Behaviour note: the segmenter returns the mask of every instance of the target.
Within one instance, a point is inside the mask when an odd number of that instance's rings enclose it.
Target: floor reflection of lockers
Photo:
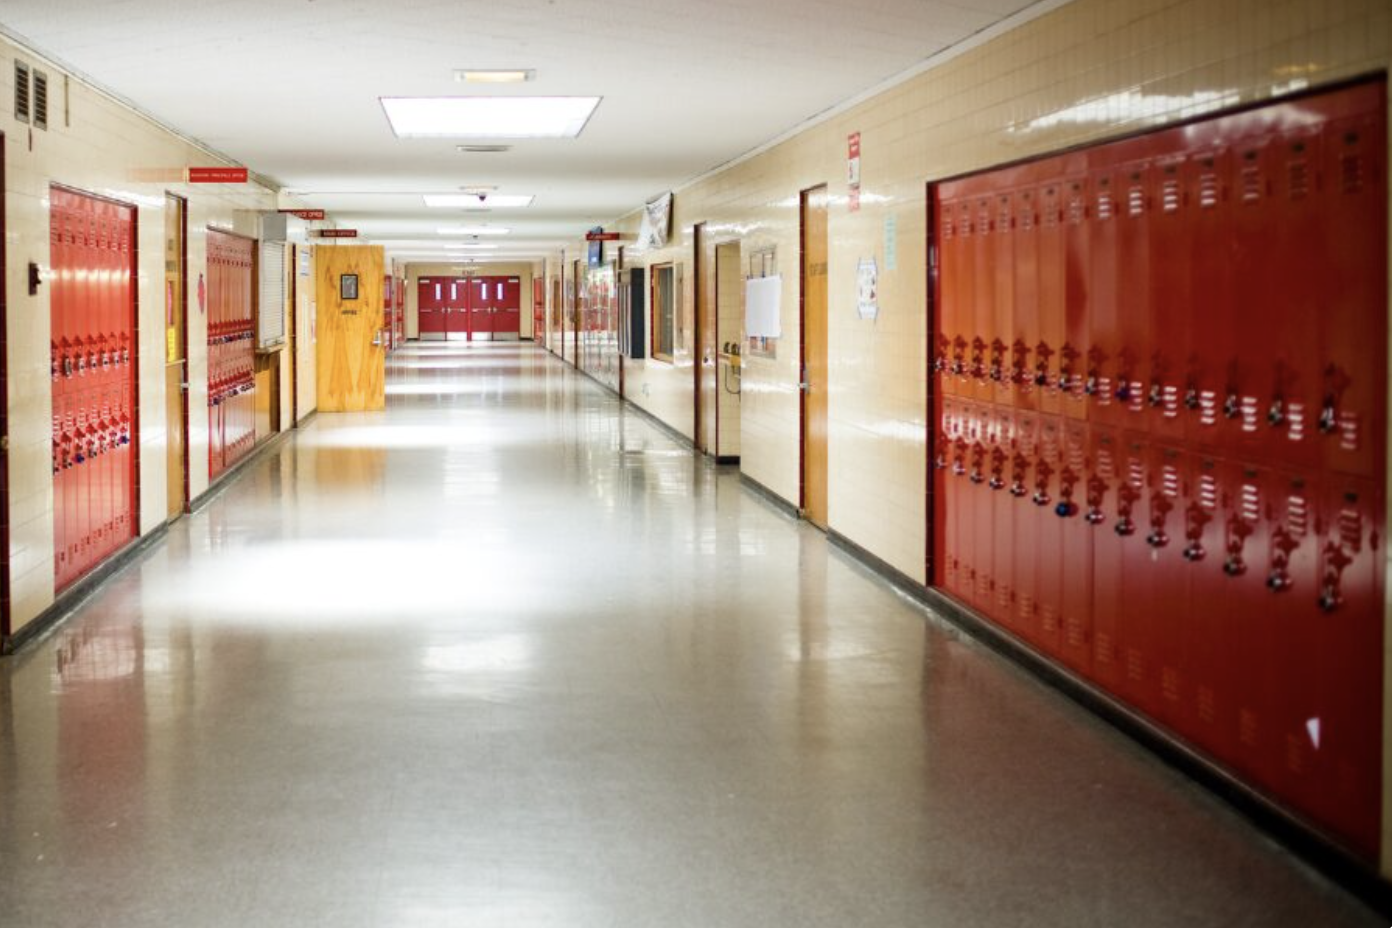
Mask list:
[[[135,537],[138,461],[133,449],[138,448],[136,302],[135,280],[136,208],[56,186],[50,190],[51,214],[50,260],[53,272],[50,294],[51,329],[52,427],[56,588],[62,590]]]
[[[1386,104],[1381,83],[1299,99],[936,185],[932,205],[937,250],[933,577],[937,586],[1112,693],[1366,857],[1375,856],[1380,828],[1384,500],[1386,464]]]
[[[421,337],[439,339],[460,338],[470,340],[493,340],[519,337],[521,318],[521,278],[513,276],[476,276],[472,277],[423,277],[418,279],[418,323]]]

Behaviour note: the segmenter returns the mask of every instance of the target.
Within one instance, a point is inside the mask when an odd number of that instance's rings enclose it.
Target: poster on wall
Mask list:
[[[645,204],[638,236],[638,245],[642,248],[658,249],[664,247],[669,241],[673,195],[669,192]]]
[[[877,318],[878,312],[878,270],[876,262],[873,258],[864,258],[859,261],[857,269],[857,310],[860,318],[873,320]]]
[[[781,338],[781,300],[782,286],[781,275],[746,279],[745,290],[745,305],[746,309],[745,334],[747,338]]]

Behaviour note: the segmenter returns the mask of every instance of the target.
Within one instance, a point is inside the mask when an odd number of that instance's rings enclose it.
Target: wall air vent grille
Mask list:
[[[49,84],[47,75],[42,72],[35,70],[31,73],[33,78],[32,123],[34,127],[43,130],[47,130],[48,126],[49,96]]]
[[[28,66],[16,60],[14,68],[14,86],[15,90],[14,105],[14,115],[17,121],[27,124],[30,120],[30,70]]]

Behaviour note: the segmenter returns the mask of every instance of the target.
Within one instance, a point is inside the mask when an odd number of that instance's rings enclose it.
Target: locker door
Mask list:
[[[1092,472],[1089,478],[1084,519],[1092,529],[1094,628],[1093,653],[1094,678],[1102,687],[1120,696],[1122,690],[1121,618],[1129,607],[1123,596],[1122,582],[1124,548],[1114,533],[1120,520],[1134,520],[1134,499],[1122,493],[1124,476],[1122,450],[1117,434],[1103,427],[1092,427],[1091,432],[1092,443]],[[1122,523],[1124,530],[1135,531],[1127,524]]]
[[[995,389],[990,377],[990,347],[996,336],[996,267],[993,259],[997,248],[993,197],[978,194],[973,203],[971,270],[974,278],[971,286],[973,330],[967,335],[967,373],[970,397],[981,402],[989,402],[994,399]]]
[[[1316,426],[1322,436],[1324,466],[1330,471],[1382,480],[1386,470],[1387,303],[1387,214],[1385,101],[1379,99],[1366,115],[1331,123],[1324,132],[1324,185],[1319,197],[1320,233],[1305,239],[1306,246],[1318,250],[1318,276],[1311,286],[1319,286],[1321,314],[1324,318],[1320,403]]]
[[[1219,147],[1194,154],[1184,165],[1189,177],[1186,187],[1190,198],[1187,245],[1190,269],[1188,298],[1185,304],[1192,347],[1185,368],[1184,401],[1187,442],[1212,454],[1228,446],[1238,406],[1237,334],[1234,322],[1230,249],[1233,219],[1229,183],[1232,176],[1231,152]]]
[[[1119,300],[1117,317],[1118,347],[1114,365],[1116,380],[1113,396],[1119,408],[1124,409],[1122,424],[1127,429],[1145,428],[1148,395],[1154,364],[1150,318],[1151,306],[1151,229],[1154,206],[1151,196],[1153,167],[1147,160],[1121,166],[1114,175],[1121,195],[1120,206],[1121,215],[1117,225],[1117,292]]]
[[[1156,632],[1156,625],[1170,618],[1158,613],[1152,598],[1154,591],[1152,554],[1156,550],[1147,542],[1155,502],[1165,501],[1165,490],[1160,483],[1160,474],[1154,472],[1152,447],[1138,433],[1123,433],[1119,436],[1117,494],[1117,517],[1111,537],[1098,540],[1098,544],[1119,548],[1120,569],[1119,584],[1120,611],[1116,628],[1116,639],[1121,667],[1121,694],[1132,704],[1153,717],[1159,718],[1161,713]]]
[[[1191,175],[1185,158],[1172,155],[1157,162],[1152,170],[1147,198],[1152,207],[1149,220],[1150,270],[1146,348],[1145,427],[1158,440],[1169,442],[1183,441],[1187,430],[1184,401],[1184,379],[1191,355],[1190,319],[1187,304],[1192,288],[1188,245],[1194,209],[1187,184]]]
[[[1064,457],[1059,479],[1059,498],[1055,501],[1053,516],[1060,522],[1061,542],[1059,551],[1061,632],[1058,654],[1064,662],[1080,673],[1090,676],[1092,669],[1092,545],[1094,529],[1083,517],[1087,483],[1091,468],[1091,437],[1086,423],[1064,420]]]
[[[1054,177],[1038,188],[1036,242],[1038,271],[1035,277],[1037,285],[1037,324],[1033,331],[1022,332],[1017,348],[1029,348],[1029,368],[1024,372],[1028,387],[1035,397],[1036,408],[1054,415],[1063,414],[1065,405],[1064,395],[1060,390],[1057,374],[1061,361],[1061,352],[1067,340],[1067,236],[1064,213],[1065,181]]]
[[[1017,550],[1007,540],[1014,537],[1016,501],[1005,491],[1011,442],[1015,429],[1014,416],[1007,407],[991,407],[986,410],[987,419],[984,430],[985,453],[981,472],[973,474],[978,490],[984,485],[988,493],[976,493],[989,516],[989,526],[984,533],[989,542],[979,548],[982,557],[990,557],[990,572],[987,580],[988,616],[1008,627],[1013,614],[1018,593]]]
[[[1017,285],[1023,287],[1031,302],[1034,295],[1034,275],[1037,271],[1034,253],[1018,255],[1017,211],[1023,212],[1023,207],[1016,202],[1020,194],[1007,190],[994,194],[992,206],[991,231],[987,256],[991,279],[991,303],[986,307],[990,320],[989,334],[982,334],[986,347],[986,372],[990,393],[982,397],[1006,408],[1016,403],[1017,386],[1012,375],[1011,351],[1017,328]],[[1023,270],[1017,268],[1017,258],[1028,262]],[[1033,225],[1031,221],[1029,237],[1033,240]]]
[[[1056,359],[1059,390],[1064,399],[1063,410],[1071,419],[1087,420],[1090,415],[1089,397],[1085,392],[1091,344],[1090,331],[1096,296],[1090,290],[1093,262],[1090,241],[1090,225],[1088,221],[1089,181],[1085,174],[1075,173],[1062,182],[1064,195],[1061,205],[1064,227],[1064,330]]]
[[[1378,846],[1381,799],[1382,663],[1385,553],[1381,550],[1385,504],[1378,482],[1331,474],[1323,491],[1316,563],[1318,590],[1304,616],[1311,627],[1306,640],[1318,640],[1320,647],[1304,655],[1316,659],[1317,712],[1305,722],[1303,733],[1312,747],[1314,816],[1365,856],[1375,856]]]
[[[1188,644],[1193,633],[1188,563],[1182,558],[1185,508],[1193,489],[1186,483],[1192,466],[1181,448],[1167,445],[1150,445],[1147,449],[1145,514],[1146,522],[1136,533],[1144,543],[1133,546],[1144,562],[1137,565],[1137,586],[1145,590],[1143,607],[1137,610],[1136,634],[1149,667],[1149,678],[1145,683],[1159,719],[1181,734],[1193,730],[1194,686],[1188,662]]]
[[[1094,171],[1088,181],[1092,202],[1088,235],[1088,277],[1089,305],[1088,347],[1083,359],[1083,388],[1092,421],[1108,429],[1124,427],[1126,421],[1124,405],[1116,398],[1122,339],[1119,281],[1119,227],[1117,177],[1109,167]]]
[[[1038,440],[1032,465],[1034,477],[1030,503],[1025,509],[1032,532],[1019,532],[1012,541],[1033,559],[1035,567],[1035,590],[1037,616],[1034,642],[1047,654],[1058,655],[1061,646],[1063,562],[1061,558],[1062,524],[1056,513],[1064,464],[1064,437],[1061,418],[1042,414],[1038,420]]]
[[[1014,558],[1014,582],[1016,593],[1013,615],[1004,619],[1018,635],[1027,640],[1036,638],[1039,619],[1039,596],[1036,559],[1028,544],[1017,540],[1023,537],[1032,537],[1034,512],[1030,503],[1039,444],[1039,414],[1020,410],[1013,416],[1007,489],[1012,515],[1009,535],[997,537],[997,544],[1010,549]]]

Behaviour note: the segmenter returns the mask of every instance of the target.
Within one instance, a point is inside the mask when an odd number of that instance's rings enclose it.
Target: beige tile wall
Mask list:
[[[138,207],[140,366],[139,399],[140,531],[146,534],[165,521],[166,457],[163,302],[163,233],[166,190],[188,198],[190,420],[189,424],[191,491],[195,496],[207,489],[206,318],[198,309],[198,274],[206,274],[206,228],[211,225],[232,229],[254,228],[253,211],[275,207],[273,194],[259,185],[212,186],[150,181],[151,171],[165,171],[180,179],[184,166],[225,163],[76,80],[71,81],[66,115],[63,107],[62,70],[0,38],[0,130],[5,136],[6,297],[7,301],[10,536],[13,629],[21,628],[54,601],[52,480],[50,462],[51,402],[48,287],[30,298],[26,287],[28,263],[49,269],[49,186],[57,183],[131,203]],[[14,57],[45,69],[53,88],[49,130],[35,132],[12,118]]]
[[[776,362],[747,358],[741,402],[741,470],[790,501],[797,500],[799,427],[797,395],[798,193],[823,182],[830,190],[830,527],[902,571],[924,582],[927,361],[925,208],[927,182],[1149,128],[1215,108],[1235,106],[1387,70],[1392,61],[1392,6],[1384,0],[1075,0],[956,54],[916,76],[765,151],[676,191],[674,245],[658,254],[631,253],[632,261],[690,260],[690,229],[696,222],[739,231],[748,249],[775,244],[783,283],[783,339]],[[690,373],[655,361],[630,369],[629,383],[647,383],[648,393],[630,389],[629,398],[689,435],[692,403]],[[869,256],[878,261],[881,298],[878,320],[863,321],[855,315],[856,264]],[[862,208],[849,211],[845,179],[847,135],[862,133]],[[1384,709],[1387,776],[1392,774],[1392,693]],[[897,268],[886,267],[886,218],[896,225]],[[1384,849],[1392,847],[1392,795],[1384,801]],[[634,235],[638,217],[630,215],[610,225]],[[1392,682],[1392,631],[1384,637]]]

